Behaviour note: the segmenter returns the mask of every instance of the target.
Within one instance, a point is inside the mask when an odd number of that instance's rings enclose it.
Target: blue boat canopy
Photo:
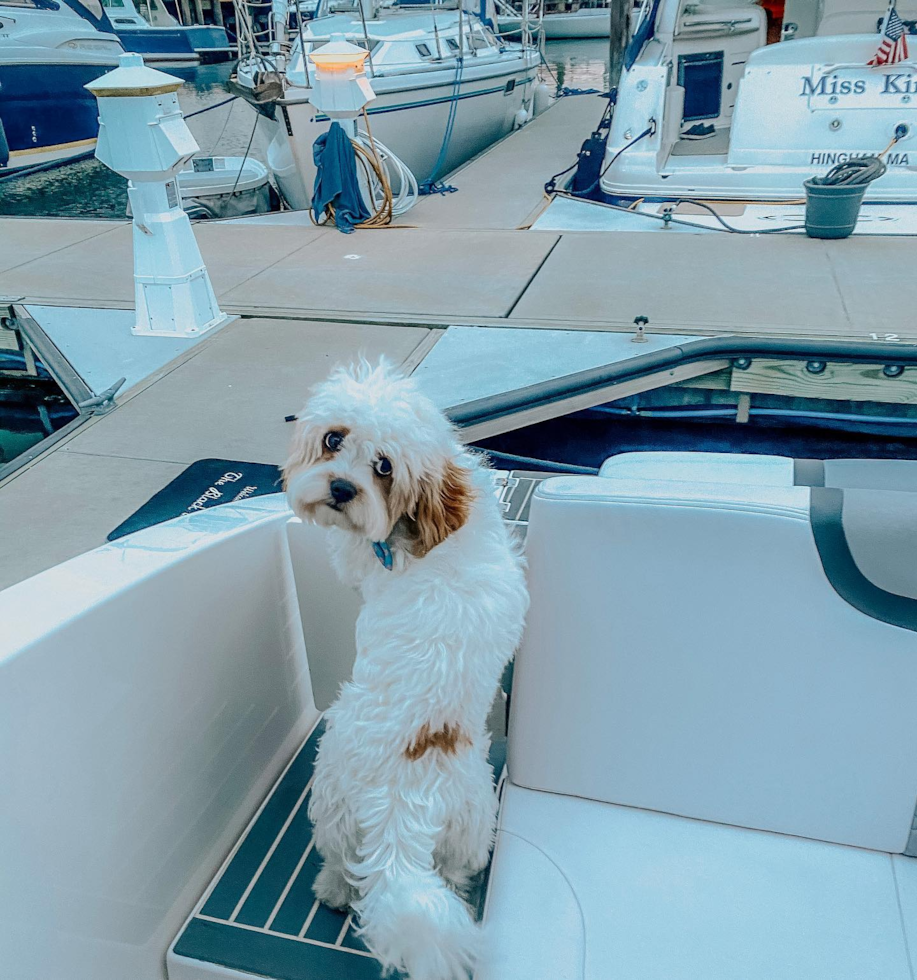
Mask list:
[[[654,36],[656,20],[661,0],[652,0],[652,4],[639,23],[625,50],[624,61],[625,70],[629,71],[639,56],[648,41]]]

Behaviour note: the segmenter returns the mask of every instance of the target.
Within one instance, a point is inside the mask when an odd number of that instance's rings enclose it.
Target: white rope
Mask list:
[[[357,140],[371,155],[373,142],[393,194],[392,215],[398,216],[410,210],[417,201],[419,195],[416,177],[403,161],[398,157],[375,136],[372,141],[364,130],[358,129]],[[376,208],[382,201],[384,191],[377,181],[373,181],[373,185],[365,190]]]

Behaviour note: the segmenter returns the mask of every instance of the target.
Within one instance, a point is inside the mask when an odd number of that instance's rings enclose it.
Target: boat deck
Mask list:
[[[326,907],[313,898],[312,889],[320,864],[307,811],[318,744],[325,723],[320,720],[262,805],[261,809],[183,928],[169,957],[169,975],[180,978],[200,976],[201,964],[221,966],[246,973],[299,980],[324,976],[347,980],[382,980],[382,969],[356,932],[352,914]],[[506,737],[497,735],[491,748],[490,761],[498,778],[505,762]],[[474,883],[470,899],[479,920],[482,914],[488,870]]]
[[[648,232],[523,231],[542,207],[544,181],[570,162],[602,111],[599,98],[568,98],[453,176],[458,193],[424,200],[408,217],[412,224],[345,235],[314,227],[301,215],[197,224],[197,236],[223,310],[241,317],[169,358],[119,394],[117,411],[94,417],[0,484],[0,589],[97,545],[136,509],[196,460],[211,458],[275,464],[284,458],[291,428],[283,419],[298,409],[308,389],[334,364],[365,352],[415,369],[452,325],[496,329],[503,340],[494,345],[492,331],[466,330],[462,343],[444,348],[438,365],[444,379],[458,362],[487,364],[487,372],[459,371],[471,387],[480,373],[505,378],[508,386],[540,379],[590,364],[628,356],[629,343],[608,344],[608,333],[632,332],[634,317],[647,315],[656,343],[677,343],[680,336],[737,335],[917,341],[917,328],[906,288],[913,260],[898,238],[858,238],[832,243],[798,237]],[[97,311],[131,309],[133,295],[130,223],[66,219],[0,218],[0,297],[73,309],[71,341]],[[552,331],[540,344],[535,331]]]

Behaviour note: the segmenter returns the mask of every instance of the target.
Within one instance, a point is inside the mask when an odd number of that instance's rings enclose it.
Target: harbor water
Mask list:
[[[63,167],[0,183],[0,215],[124,218],[127,204],[126,182],[92,157]],[[264,162],[268,139],[255,111],[240,98],[221,106],[217,105],[230,97],[226,86],[233,63],[187,69],[166,69],[186,81],[178,97],[186,116],[212,105],[216,108],[191,117],[188,123],[204,155],[243,156],[247,153]],[[608,90],[608,42],[600,39],[547,42],[546,63],[541,70],[550,87]]]

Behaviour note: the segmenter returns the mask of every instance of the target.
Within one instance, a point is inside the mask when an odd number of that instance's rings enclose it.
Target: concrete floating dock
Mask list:
[[[482,229],[473,231],[399,227],[341,235],[332,229],[213,221],[195,227],[222,308],[229,313],[361,319],[436,324],[457,322],[504,323],[571,329],[630,329],[635,315],[649,316],[652,330],[685,333],[851,338],[894,332],[900,339],[917,340],[909,294],[910,254],[900,239],[867,238],[825,243],[798,236],[669,235],[662,229],[645,233],[562,233]],[[129,308],[132,302],[130,231],[128,223],[49,219],[0,218],[0,294],[53,305]]]

